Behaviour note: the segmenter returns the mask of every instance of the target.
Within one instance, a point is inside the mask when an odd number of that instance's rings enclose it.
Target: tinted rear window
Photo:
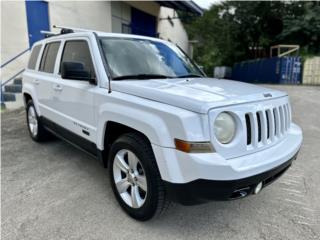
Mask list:
[[[36,65],[40,50],[41,49],[41,45],[38,45],[33,48],[29,59],[28,66],[29,69],[33,69],[34,70]]]
[[[58,50],[60,45],[60,42],[53,42],[55,43],[50,43],[46,44],[42,57],[39,70],[40,71],[51,73],[53,73],[56,59]]]

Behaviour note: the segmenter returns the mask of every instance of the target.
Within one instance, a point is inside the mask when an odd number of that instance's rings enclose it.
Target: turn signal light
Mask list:
[[[214,152],[214,150],[210,142],[191,142],[185,141],[178,139],[174,139],[175,143],[175,146],[177,150],[188,153],[205,153]]]

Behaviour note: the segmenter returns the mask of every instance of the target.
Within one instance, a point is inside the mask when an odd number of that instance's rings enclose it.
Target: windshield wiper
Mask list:
[[[187,78],[189,77],[192,78],[190,77],[195,78],[203,78],[204,76],[197,74],[189,74],[185,75],[177,76],[177,78]]]
[[[114,76],[113,80],[117,80],[132,79],[161,79],[172,78],[172,76],[168,76],[159,74],[138,74],[134,75],[127,75],[115,77]]]

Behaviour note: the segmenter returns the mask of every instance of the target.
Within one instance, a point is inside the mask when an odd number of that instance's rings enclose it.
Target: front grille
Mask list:
[[[247,141],[247,145],[249,148],[262,146],[270,143],[284,136],[289,128],[291,120],[291,115],[290,108],[288,103],[267,109],[261,110],[254,112],[249,112],[245,114],[246,126]]]

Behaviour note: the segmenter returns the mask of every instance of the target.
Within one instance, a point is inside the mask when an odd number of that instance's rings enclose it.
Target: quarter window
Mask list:
[[[41,45],[36,45],[38,46],[34,46],[34,48],[32,50],[29,60],[28,65],[28,69],[30,69],[34,70],[36,65],[36,64],[39,54],[41,47]]]
[[[49,73],[53,73],[56,59],[60,44],[60,42],[52,42],[54,43],[50,43],[46,44],[42,57],[40,65],[39,71],[41,71]]]
[[[89,48],[87,41],[83,40],[74,40],[72,41],[67,41],[65,45],[61,61],[60,68],[60,74],[61,72],[61,67],[63,62],[78,62],[83,64],[85,70],[89,72],[92,79],[96,78],[95,77],[95,74],[93,65]]]

